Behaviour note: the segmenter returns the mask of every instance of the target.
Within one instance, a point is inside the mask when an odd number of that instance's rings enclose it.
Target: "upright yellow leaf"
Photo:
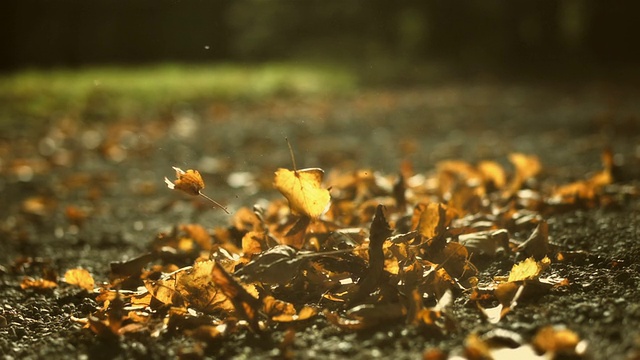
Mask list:
[[[319,168],[312,168],[300,170],[291,170],[280,168],[275,173],[274,186],[279,191],[287,198],[290,207],[293,212],[316,219],[328,210],[330,203],[330,194],[328,190],[321,187],[324,171]]]

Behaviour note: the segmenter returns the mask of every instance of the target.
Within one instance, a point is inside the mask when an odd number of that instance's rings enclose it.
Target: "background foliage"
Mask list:
[[[208,1],[142,0],[119,2],[108,0],[83,1],[73,0],[46,1],[36,0],[7,0],[0,5],[0,45],[9,51],[0,58],[0,69],[7,71],[21,67],[77,66],[94,64],[169,62],[252,61],[306,59],[354,62],[361,65],[380,59],[393,60],[400,64],[428,60],[459,64],[472,68],[489,65],[497,67],[509,66],[519,68],[525,63],[546,64],[570,63],[577,64],[603,64],[636,62],[640,59],[640,53],[633,43],[633,35],[639,33],[640,24],[636,21],[640,3],[627,1],[581,0],[552,1],[497,0],[481,1],[415,1],[355,0],[351,1],[223,0]]]

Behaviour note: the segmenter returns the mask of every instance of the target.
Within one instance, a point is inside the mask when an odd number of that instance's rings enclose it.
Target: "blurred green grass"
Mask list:
[[[275,96],[296,96],[337,95],[352,92],[357,86],[357,77],[346,68],[324,64],[270,63],[258,65],[219,64],[207,65],[187,65],[167,64],[139,67],[98,67],[75,70],[62,69],[52,70],[26,70],[12,74],[0,75],[0,124],[4,128],[27,123],[34,124],[62,117],[68,117],[82,121],[105,121],[123,118],[147,118],[160,116],[175,104],[186,103],[197,107],[215,101],[256,101]]]

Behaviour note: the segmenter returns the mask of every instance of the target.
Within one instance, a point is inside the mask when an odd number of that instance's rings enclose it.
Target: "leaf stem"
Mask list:
[[[199,195],[213,203],[217,207],[223,210],[225,213],[230,214],[226,207],[225,207],[216,201],[201,192],[199,192]]]

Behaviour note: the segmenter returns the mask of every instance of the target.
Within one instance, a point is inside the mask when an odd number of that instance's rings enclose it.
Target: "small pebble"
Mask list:
[[[351,343],[342,341],[344,342],[342,342],[338,343],[337,348],[338,346],[338,350],[344,353],[348,353],[349,352],[353,349],[353,345]]]

